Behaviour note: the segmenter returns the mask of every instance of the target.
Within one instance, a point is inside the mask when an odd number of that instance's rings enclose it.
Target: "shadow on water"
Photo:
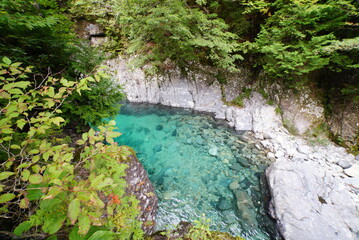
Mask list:
[[[163,229],[177,224],[181,221],[187,221],[192,222],[200,218],[205,214],[206,218],[211,218],[211,229],[224,231],[250,239],[280,239],[275,228],[274,222],[266,214],[266,205],[269,200],[269,194],[266,183],[264,171],[268,164],[263,154],[253,147],[254,144],[243,141],[242,135],[225,126],[221,122],[214,120],[213,116],[186,109],[166,107],[158,105],[142,104],[125,104],[116,118],[117,127],[123,135],[115,140],[121,144],[125,144],[134,148],[147,171],[151,180],[155,187],[159,198],[159,208],[157,224],[157,229]]]

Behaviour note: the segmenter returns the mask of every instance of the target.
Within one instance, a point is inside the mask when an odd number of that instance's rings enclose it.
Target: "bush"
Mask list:
[[[113,131],[115,122],[111,122],[105,126],[99,126],[97,132],[92,129],[88,132],[82,134],[82,138],[77,141],[78,149],[72,148],[54,134],[60,130],[66,119],[61,116],[61,108],[65,103],[67,98],[76,91],[79,95],[84,90],[88,89],[88,84],[97,82],[101,79],[97,77],[87,77],[78,82],[49,77],[43,80],[41,84],[34,86],[28,79],[31,73],[30,67],[22,68],[19,62],[12,63],[6,56],[0,64],[0,143],[1,165],[0,181],[1,225],[5,226],[7,221],[12,221],[12,226],[17,225],[13,232],[8,234],[13,237],[20,236],[31,238],[40,238],[62,236],[71,239],[129,239],[132,235],[133,239],[142,239],[141,223],[135,219],[139,212],[138,202],[134,197],[125,195],[126,183],[124,179],[127,157],[132,154],[130,148],[123,146],[117,146],[113,139],[121,134]]]

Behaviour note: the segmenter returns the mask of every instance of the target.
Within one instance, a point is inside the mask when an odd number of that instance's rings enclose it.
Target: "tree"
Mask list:
[[[241,59],[241,56],[237,54],[238,45],[236,41],[237,37],[236,35],[227,31],[228,25],[215,14],[207,14],[195,7],[189,6],[186,1],[174,0],[166,0],[162,1],[156,0],[143,1],[137,0],[118,1],[115,11],[119,11],[119,19],[122,32],[128,43],[128,53],[136,55],[138,65],[142,66],[150,63],[155,70],[170,68],[172,63],[176,64],[181,68],[185,68],[197,63],[202,63],[212,65],[223,69],[236,70],[235,63],[235,59]]]
[[[357,31],[351,22],[357,15],[357,8],[348,0],[319,1],[315,0],[310,1],[304,0],[291,1],[279,0],[272,2],[260,0],[252,2],[247,2],[247,12],[261,14],[266,13],[268,16],[259,33],[256,39],[252,44],[253,51],[261,54],[261,63],[265,71],[272,76],[278,78],[287,78],[291,79],[295,76],[301,76],[319,69],[326,67],[339,71],[346,68],[358,67],[355,63],[359,48],[355,42],[358,42]]]

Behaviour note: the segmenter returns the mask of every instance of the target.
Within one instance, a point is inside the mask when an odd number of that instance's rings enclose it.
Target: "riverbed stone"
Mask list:
[[[349,161],[343,160],[339,160],[341,161],[338,161],[337,165],[338,165],[344,169],[350,168],[352,165]]]
[[[216,146],[212,146],[209,150],[208,153],[212,156],[217,156],[218,152],[218,148]]]
[[[231,201],[227,199],[221,199],[218,204],[217,206],[219,210],[223,210],[222,211],[231,209],[233,207]]]
[[[344,172],[347,175],[351,177],[359,177],[359,164],[355,164],[349,168],[345,169]]]
[[[233,190],[241,188],[240,187],[239,182],[237,181],[233,181],[229,186],[230,190]]]
[[[234,163],[230,166],[230,170],[231,169],[234,171],[238,172],[242,170],[242,166],[238,163]]]
[[[299,146],[297,149],[298,152],[304,154],[309,154],[311,152],[311,148],[308,146],[304,146],[306,145],[302,146]]]
[[[163,125],[160,124],[156,126],[156,130],[159,131],[163,130]]]
[[[162,151],[162,145],[157,145],[153,147],[153,152],[156,153]]]
[[[238,163],[242,166],[247,168],[251,166],[251,165],[247,159],[243,157],[238,157],[237,160]]]

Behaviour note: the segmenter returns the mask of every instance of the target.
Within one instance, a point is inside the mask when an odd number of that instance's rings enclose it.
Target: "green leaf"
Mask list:
[[[32,222],[28,221],[27,221],[20,223],[14,230],[14,234],[18,236],[19,236],[23,235],[21,234],[29,230],[32,226]]]
[[[53,98],[55,94],[54,89],[53,87],[50,87],[47,93],[48,96],[52,98]]]
[[[30,85],[30,82],[28,81],[18,81],[20,82],[15,82],[7,84],[3,86],[3,89],[7,91],[13,88],[20,88],[24,89],[25,88],[29,85]]]
[[[29,182],[32,184],[38,184],[42,182],[43,178],[40,174],[32,174],[29,178]]]
[[[29,207],[29,202],[28,198],[23,198],[20,202],[19,206],[21,207],[19,208],[25,209]]]
[[[9,147],[12,149],[20,149],[22,148],[18,145],[17,145],[14,144]],[[1,180],[1,179],[0,178],[0,180]]]
[[[51,121],[58,126],[61,125],[59,124],[66,121],[61,117],[54,117],[56,118],[52,118]]]
[[[0,203],[4,203],[10,201],[16,197],[16,195],[11,193],[5,193],[7,194],[0,195]]]
[[[37,149],[31,149],[33,150],[29,151],[29,154],[38,154],[39,152],[39,150]]]
[[[25,169],[21,172],[22,178],[23,181],[28,181],[30,175],[30,171],[28,169]]]
[[[20,95],[24,93],[20,90],[21,89],[15,88],[8,90],[8,93],[13,94],[20,94]]]
[[[9,128],[3,128],[2,127],[1,132],[5,134],[10,134],[14,132],[13,129]]]
[[[9,171],[5,172],[1,172],[0,175],[0,180],[2,180],[6,179],[10,176],[14,175],[16,173],[12,172],[7,172]]]
[[[96,189],[100,190],[101,189],[104,187],[109,186],[114,183],[113,179],[109,178],[107,178],[102,181],[101,182],[97,187]]]
[[[26,123],[27,122],[23,119],[19,119],[18,121],[17,119],[16,125],[17,123],[17,127],[21,128],[19,129],[23,129],[23,128]]]
[[[45,161],[46,161],[50,158],[49,157],[52,153],[48,151],[46,152],[42,155],[42,156]]]
[[[106,231],[102,230],[103,231],[97,231],[87,240],[113,240],[114,238],[114,233],[110,231]]]
[[[11,61],[8,57],[4,56],[6,57],[3,57],[2,61],[6,64],[9,65],[11,65],[12,62]]]
[[[97,188],[97,187],[101,182],[103,180],[104,176],[105,175],[101,174],[97,176],[96,177],[96,178],[92,180],[91,181],[91,188]]]
[[[89,231],[91,224],[90,226],[91,222],[90,219],[88,215],[83,214],[78,218],[79,224],[79,229],[78,233],[82,235],[84,235]]]
[[[59,212],[60,213],[46,215],[44,220],[44,224],[42,228],[43,231],[47,233],[52,234],[56,233],[62,226],[66,218],[66,215]]]
[[[42,189],[28,189],[28,192],[27,197],[29,200],[30,201],[37,200],[41,199],[41,198],[43,195],[42,191],[40,190]],[[35,187],[36,187],[36,185],[34,186],[29,185],[28,187],[30,188]]]
[[[70,218],[71,222],[71,224],[75,224],[75,223],[77,220],[81,210],[81,205],[79,199],[73,199],[69,205],[68,210],[68,217]]]

